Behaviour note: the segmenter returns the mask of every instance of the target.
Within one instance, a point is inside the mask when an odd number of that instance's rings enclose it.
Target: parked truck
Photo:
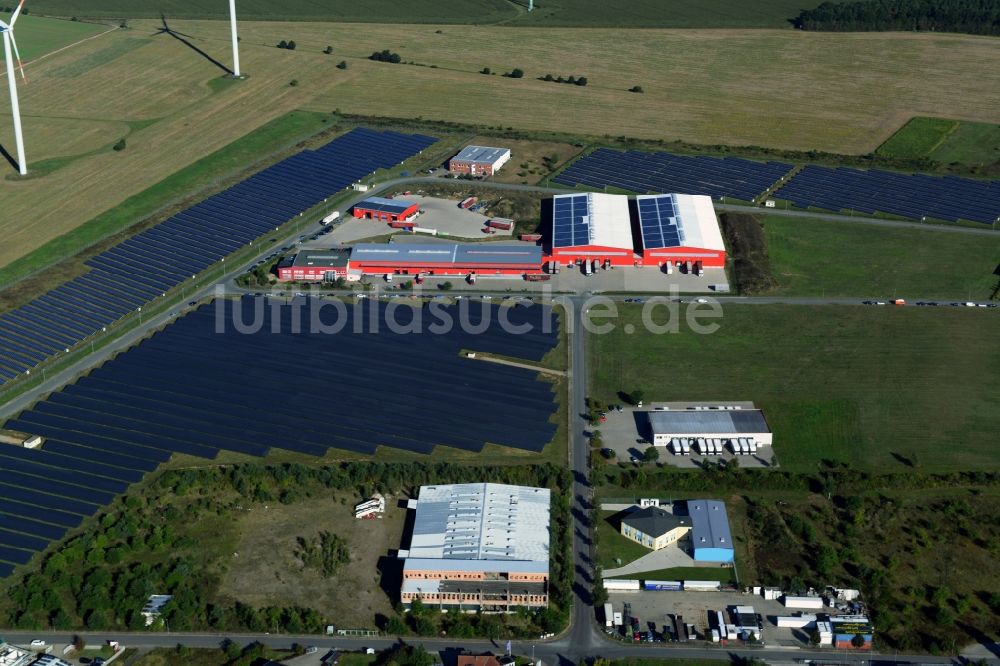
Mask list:
[[[466,210],[470,208],[477,203],[477,197],[471,196],[464,199],[459,203],[459,207]]]
[[[611,603],[604,603],[604,610],[605,624],[606,628],[612,628],[614,625],[614,615],[613,608]]]
[[[340,211],[334,211],[326,216],[321,220],[321,224],[325,226],[340,218]]]
[[[593,273],[593,269],[591,263],[586,260],[583,263],[583,271],[585,276],[589,276]]]
[[[695,271],[696,275],[700,277],[704,275],[703,262],[699,260],[695,262]]]

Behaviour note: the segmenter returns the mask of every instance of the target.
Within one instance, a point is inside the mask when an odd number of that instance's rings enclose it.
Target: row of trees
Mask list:
[[[402,62],[400,55],[387,49],[382,49],[384,50],[374,52],[369,56],[369,60],[397,64]]]
[[[795,22],[798,27],[807,30],[843,31],[892,31],[907,30],[969,33],[974,34],[1000,35],[1000,0],[864,0],[857,2],[825,2],[813,9],[802,10]]]
[[[546,74],[538,78],[538,80],[550,82],[573,84],[580,86],[586,86],[588,82],[587,77],[583,76],[578,77],[571,75],[565,78],[562,76],[554,76],[551,74]]]

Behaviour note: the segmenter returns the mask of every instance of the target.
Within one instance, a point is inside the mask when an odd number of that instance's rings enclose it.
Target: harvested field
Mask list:
[[[21,95],[29,160],[44,167],[26,180],[0,180],[5,209],[0,265],[7,264],[258,127],[295,109],[442,119],[532,130],[574,131],[587,136],[615,135],[863,153],[874,149],[909,115],[950,112],[957,98],[968,120],[996,120],[991,91],[1000,88],[1000,55],[989,38],[918,34],[844,34],[757,30],[692,31],[644,30],[630,33],[631,49],[623,56],[620,31],[605,29],[519,30],[501,27],[369,25],[362,31],[348,24],[242,23],[242,60],[249,80],[225,84],[222,68],[180,41],[158,32],[157,21],[133,21],[129,30],[115,31],[39,61]],[[170,26],[223,66],[230,59],[227,26],[221,22],[173,21]],[[368,62],[368,54],[387,47],[427,67]],[[535,81],[548,72],[586,75],[590,82],[586,88]],[[527,76],[520,80],[478,74],[484,65],[501,72],[522,66]],[[116,154],[106,144],[127,133],[128,149]],[[272,47],[282,39],[295,39],[299,49],[290,52]],[[84,158],[46,165],[46,159],[71,157],[69,146]],[[582,41],[589,45],[585,55],[564,46]],[[0,144],[10,145],[9,126],[0,126]],[[645,95],[623,95],[631,85],[642,85]],[[893,95],[885,95],[886,80],[894,81]],[[57,133],[42,129],[59,118]],[[349,62],[346,71],[334,67],[341,59]],[[329,44],[335,48],[330,57],[320,52]],[[111,122],[98,131],[95,118]]]

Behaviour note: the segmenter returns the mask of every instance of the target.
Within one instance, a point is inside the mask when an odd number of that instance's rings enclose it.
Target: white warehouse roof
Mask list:
[[[549,558],[550,489],[485,483],[426,486],[420,488],[411,543],[407,559],[494,560],[544,562],[547,568]]]
[[[596,246],[625,249],[631,251],[633,246],[631,221],[627,196],[598,193],[582,193],[557,195],[553,197],[553,248],[564,248],[586,246]]]
[[[671,194],[641,195],[636,197],[643,249],[648,250],[673,247],[689,247],[722,251],[726,250],[711,198],[703,195]]]

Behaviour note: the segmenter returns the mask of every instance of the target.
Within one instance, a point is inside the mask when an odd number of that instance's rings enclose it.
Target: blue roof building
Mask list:
[[[734,561],[733,543],[726,510],[724,503],[716,500],[690,500],[687,504],[692,527],[691,534],[691,542],[695,561],[714,562],[725,563]]]

